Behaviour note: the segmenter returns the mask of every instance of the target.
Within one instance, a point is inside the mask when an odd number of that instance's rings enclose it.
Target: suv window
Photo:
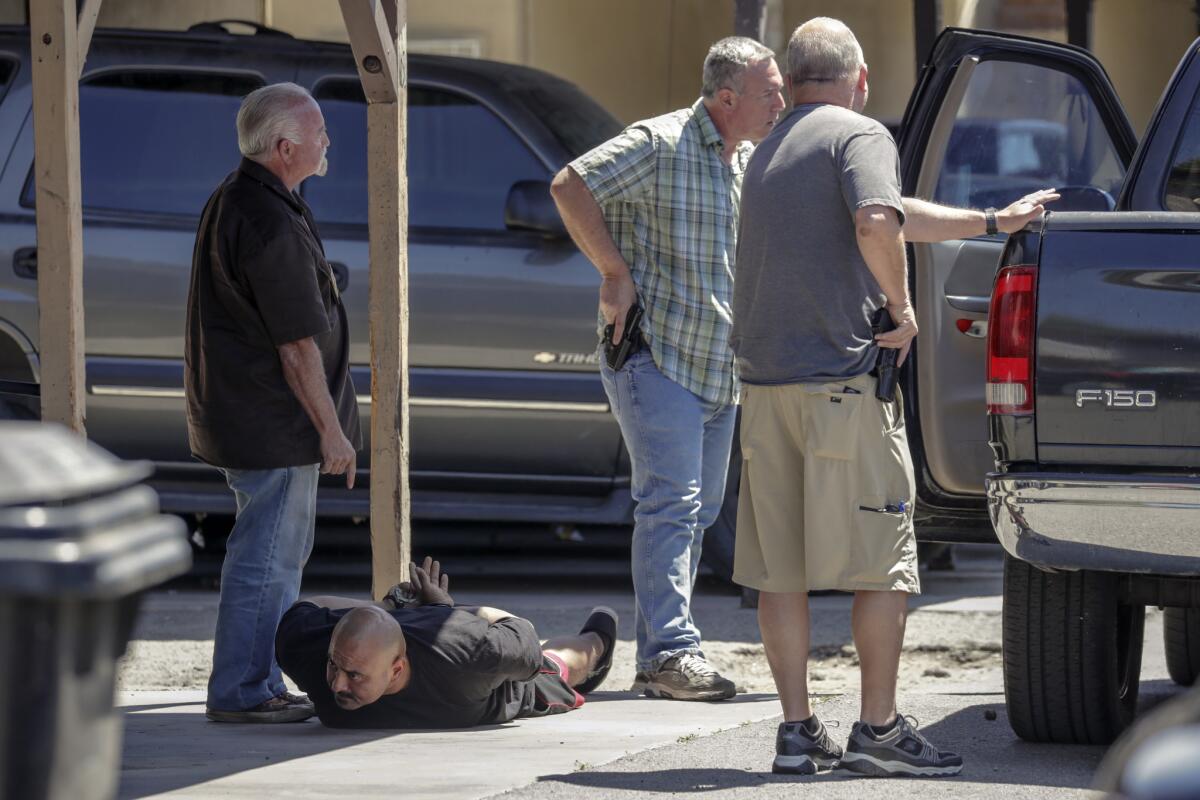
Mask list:
[[[236,115],[243,97],[264,84],[257,76],[139,70],[99,74],[80,86],[80,146],[82,205],[89,210],[199,216],[209,196],[240,159],[236,134]],[[32,170],[21,203],[32,208],[35,194]]]
[[[1002,207],[1026,193],[1044,187],[1092,187],[1054,204],[1054,210],[1070,210],[1070,203],[1082,203],[1093,209],[1111,205],[1124,177],[1124,167],[1098,109],[1084,84],[1073,75],[1034,63],[994,60],[981,62],[973,72],[957,113],[940,169],[934,200],[945,204],[980,208],[989,206]]]
[[[548,170],[506,124],[489,109],[470,98],[450,91],[412,86],[408,92],[409,227],[505,230],[504,213],[509,188],[519,180],[549,180]],[[325,116],[331,144],[327,154],[329,165],[327,176],[307,180],[302,190],[318,221],[339,224],[365,224],[367,220],[367,143],[365,101],[359,82],[339,79],[320,82],[314,93]]]
[[[1170,211],[1193,212],[1200,211],[1200,94],[1193,101],[1188,117],[1168,174],[1164,196],[1164,207]]]

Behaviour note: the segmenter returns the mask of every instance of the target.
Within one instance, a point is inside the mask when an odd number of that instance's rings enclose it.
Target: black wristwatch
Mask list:
[[[997,224],[997,213],[995,207],[988,207],[983,210],[985,217],[986,231],[987,235],[996,235],[999,231]]]

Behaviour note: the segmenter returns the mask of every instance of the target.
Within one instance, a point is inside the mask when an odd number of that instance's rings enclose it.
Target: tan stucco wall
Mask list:
[[[912,0],[784,0],[783,9],[785,36],[789,36],[798,25],[815,16],[830,16],[841,20],[853,30],[863,50],[869,69],[870,98],[864,113],[882,120],[897,120],[901,118],[915,82],[914,15]],[[782,53],[781,59],[786,62],[786,54]]]
[[[558,74],[579,84],[623,120],[630,121],[687,105],[698,95],[701,64],[708,45],[732,31],[733,0],[408,0],[408,35],[415,49],[432,38],[477,40],[481,57],[527,64]],[[1198,32],[1194,0],[1093,0],[1092,48],[1108,70],[1138,132],[1144,127],[1176,63]],[[781,68],[787,58],[783,45],[793,29],[808,18],[821,15],[839,17],[856,32],[871,70],[871,99],[866,112],[880,119],[899,119],[915,81],[913,0],[767,0],[775,20],[767,42],[778,50]],[[338,3],[325,0],[104,0],[98,24],[109,27],[182,28],[204,19],[239,18],[262,22],[302,37],[342,41],[346,40]],[[995,26],[1012,0],[942,0],[941,17],[945,25]],[[0,22],[24,22],[24,0],[0,0]],[[1063,40],[1065,29],[1016,31]],[[1021,7],[1043,6],[1051,0],[1018,0]]]
[[[699,96],[703,60],[709,45],[732,32],[733,0],[607,0],[602,4],[591,0],[533,0],[530,24],[528,63],[578,83],[625,122],[647,117],[690,104]]]
[[[1184,53],[1197,36],[1197,19],[1193,0],[1140,0],[1136,3],[1125,0],[1094,0],[1092,24],[1093,49],[1111,77],[1135,130],[1140,136],[1160,98],[1162,91]]]

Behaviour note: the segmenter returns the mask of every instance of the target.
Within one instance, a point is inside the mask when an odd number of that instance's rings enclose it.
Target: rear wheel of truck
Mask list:
[[[1115,574],[1096,572],[1047,573],[1006,555],[1004,572],[1003,635],[1003,665],[1006,701],[1010,724],[1019,737],[1030,741],[1089,744],[1109,744],[1132,720],[1136,708],[1142,652],[1145,606],[1120,604]]]
[[[1192,686],[1200,675],[1200,608],[1177,608],[1169,607],[1164,609],[1164,617],[1163,624],[1167,666],[1170,676],[1175,683],[1184,686]]]

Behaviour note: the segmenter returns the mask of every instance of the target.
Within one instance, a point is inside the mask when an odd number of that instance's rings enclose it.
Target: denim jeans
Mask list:
[[[601,377],[632,462],[632,495],[636,504],[632,549],[632,572],[635,594],[636,665],[639,670],[655,670],[671,656],[689,652],[702,655],[700,633],[692,618],[690,602],[699,564],[704,531],[715,519],[722,505],[737,406],[706,401],[660,373],[648,349],[643,348],[614,373],[601,359]]]
[[[319,464],[264,470],[222,470],[236,498],[237,517],[227,543],[221,578],[220,598],[216,629],[212,672],[208,683],[208,708],[230,711],[246,710],[284,692],[286,688],[274,654],[274,636],[283,613],[297,600],[303,568],[311,552],[314,537],[316,498]]]

